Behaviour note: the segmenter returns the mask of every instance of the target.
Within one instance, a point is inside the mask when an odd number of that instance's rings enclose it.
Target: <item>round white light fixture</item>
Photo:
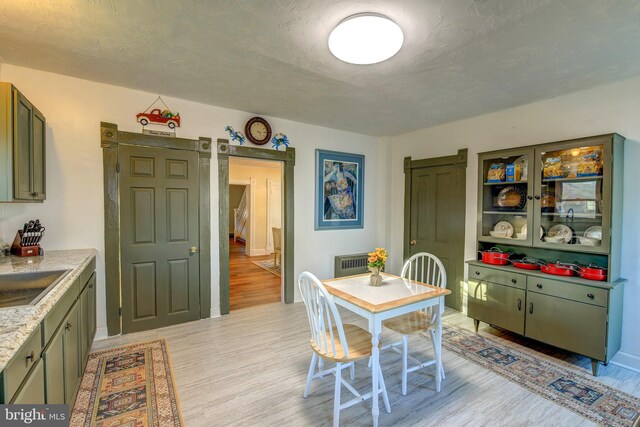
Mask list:
[[[351,16],[339,23],[329,36],[328,45],[332,54],[344,62],[361,65],[379,63],[392,57],[399,51],[403,44],[404,38],[401,28],[393,21],[382,15],[371,13],[364,13]]]

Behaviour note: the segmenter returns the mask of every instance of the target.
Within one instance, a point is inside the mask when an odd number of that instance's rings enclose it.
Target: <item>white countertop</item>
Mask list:
[[[79,250],[58,250],[46,251],[44,256],[30,257],[18,257],[12,256],[0,257],[0,274],[18,273],[38,271],[73,270],[65,277],[34,306],[24,306],[0,308],[0,371],[2,371],[17,351],[26,341],[48,313],[70,287],[74,281],[97,254],[96,249],[81,249]]]

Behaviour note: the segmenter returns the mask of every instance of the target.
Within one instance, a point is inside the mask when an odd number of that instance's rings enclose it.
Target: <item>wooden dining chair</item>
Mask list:
[[[309,394],[312,379],[319,378],[331,373],[335,378],[333,425],[338,427],[340,410],[347,408],[372,397],[372,391],[362,395],[348,382],[342,378],[342,369],[349,367],[351,371],[351,381],[355,375],[355,361],[371,357],[371,335],[368,331],[352,324],[343,324],[340,316],[332,297],[321,282],[312,273],[304,272],[299,275],[298,283],[301,295],[305,305],[311,332],[310,344],[313,353],[307,377],[304,395],[305,399]],[[378,365],[380,391],[382,395],[386,411],[390,414],[390,405],[381,369]],[[341,404],[341,389],[343,385],[356,397]],[[336,363],[335,368],[324,370],[322,360]]]
[[[435,354],[441,346],[437,342],[435,331],[436,313],[436,306],[393,318],[383,322],[384,326],[402,335],[402,342],[394,343],[383,348],[390,348],[402,354],[402,394],[407,395],[407,374],[435,364],[436,360],[430,360],[426,362],[421,362],[408,354],[408,335],[429,331]],[[404,278],[440,287],[446,288],[447,277],[445,269],[441,261],[435,256],[429,253],[421,252],[410,257],[404,264],[401,275]],[[412,359],[415,365],[408,367],[408,359]],[[441,364],[441,378],[445,378],[444,369]],[[444,311],[444,304],[441,304],[441,315]],[[401,344],[402,350],[397,349]]]
[[[273,242],[274,252],[274,267],[277,267],[279,262],[281,266],[281,228],[277,227],[272,227]]]

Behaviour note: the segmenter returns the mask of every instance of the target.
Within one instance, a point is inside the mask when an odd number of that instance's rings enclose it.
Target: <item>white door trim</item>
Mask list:
[[[275,182],[271,178],[267,178],[267,214],[266,229],[267,235],[266,252],[268,254],[273,254],[273,246],[272,227],[274,214],[273,199],[272,192],[277,187],[280,194],[281,205],[282,203],[282,184],[279,182]],[[282,218],[282,206],[277,208],[280,212],[280,218]]]

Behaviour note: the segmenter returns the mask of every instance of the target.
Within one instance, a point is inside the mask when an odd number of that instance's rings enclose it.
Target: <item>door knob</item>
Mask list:
[[[198,252],[198,248],[196,246],[192,246],[191,248],[190,246],[190,254],[194,254]]]
[[[417,244],[417,240],[411,240],[410,243],[410,245],[415,245]]]

